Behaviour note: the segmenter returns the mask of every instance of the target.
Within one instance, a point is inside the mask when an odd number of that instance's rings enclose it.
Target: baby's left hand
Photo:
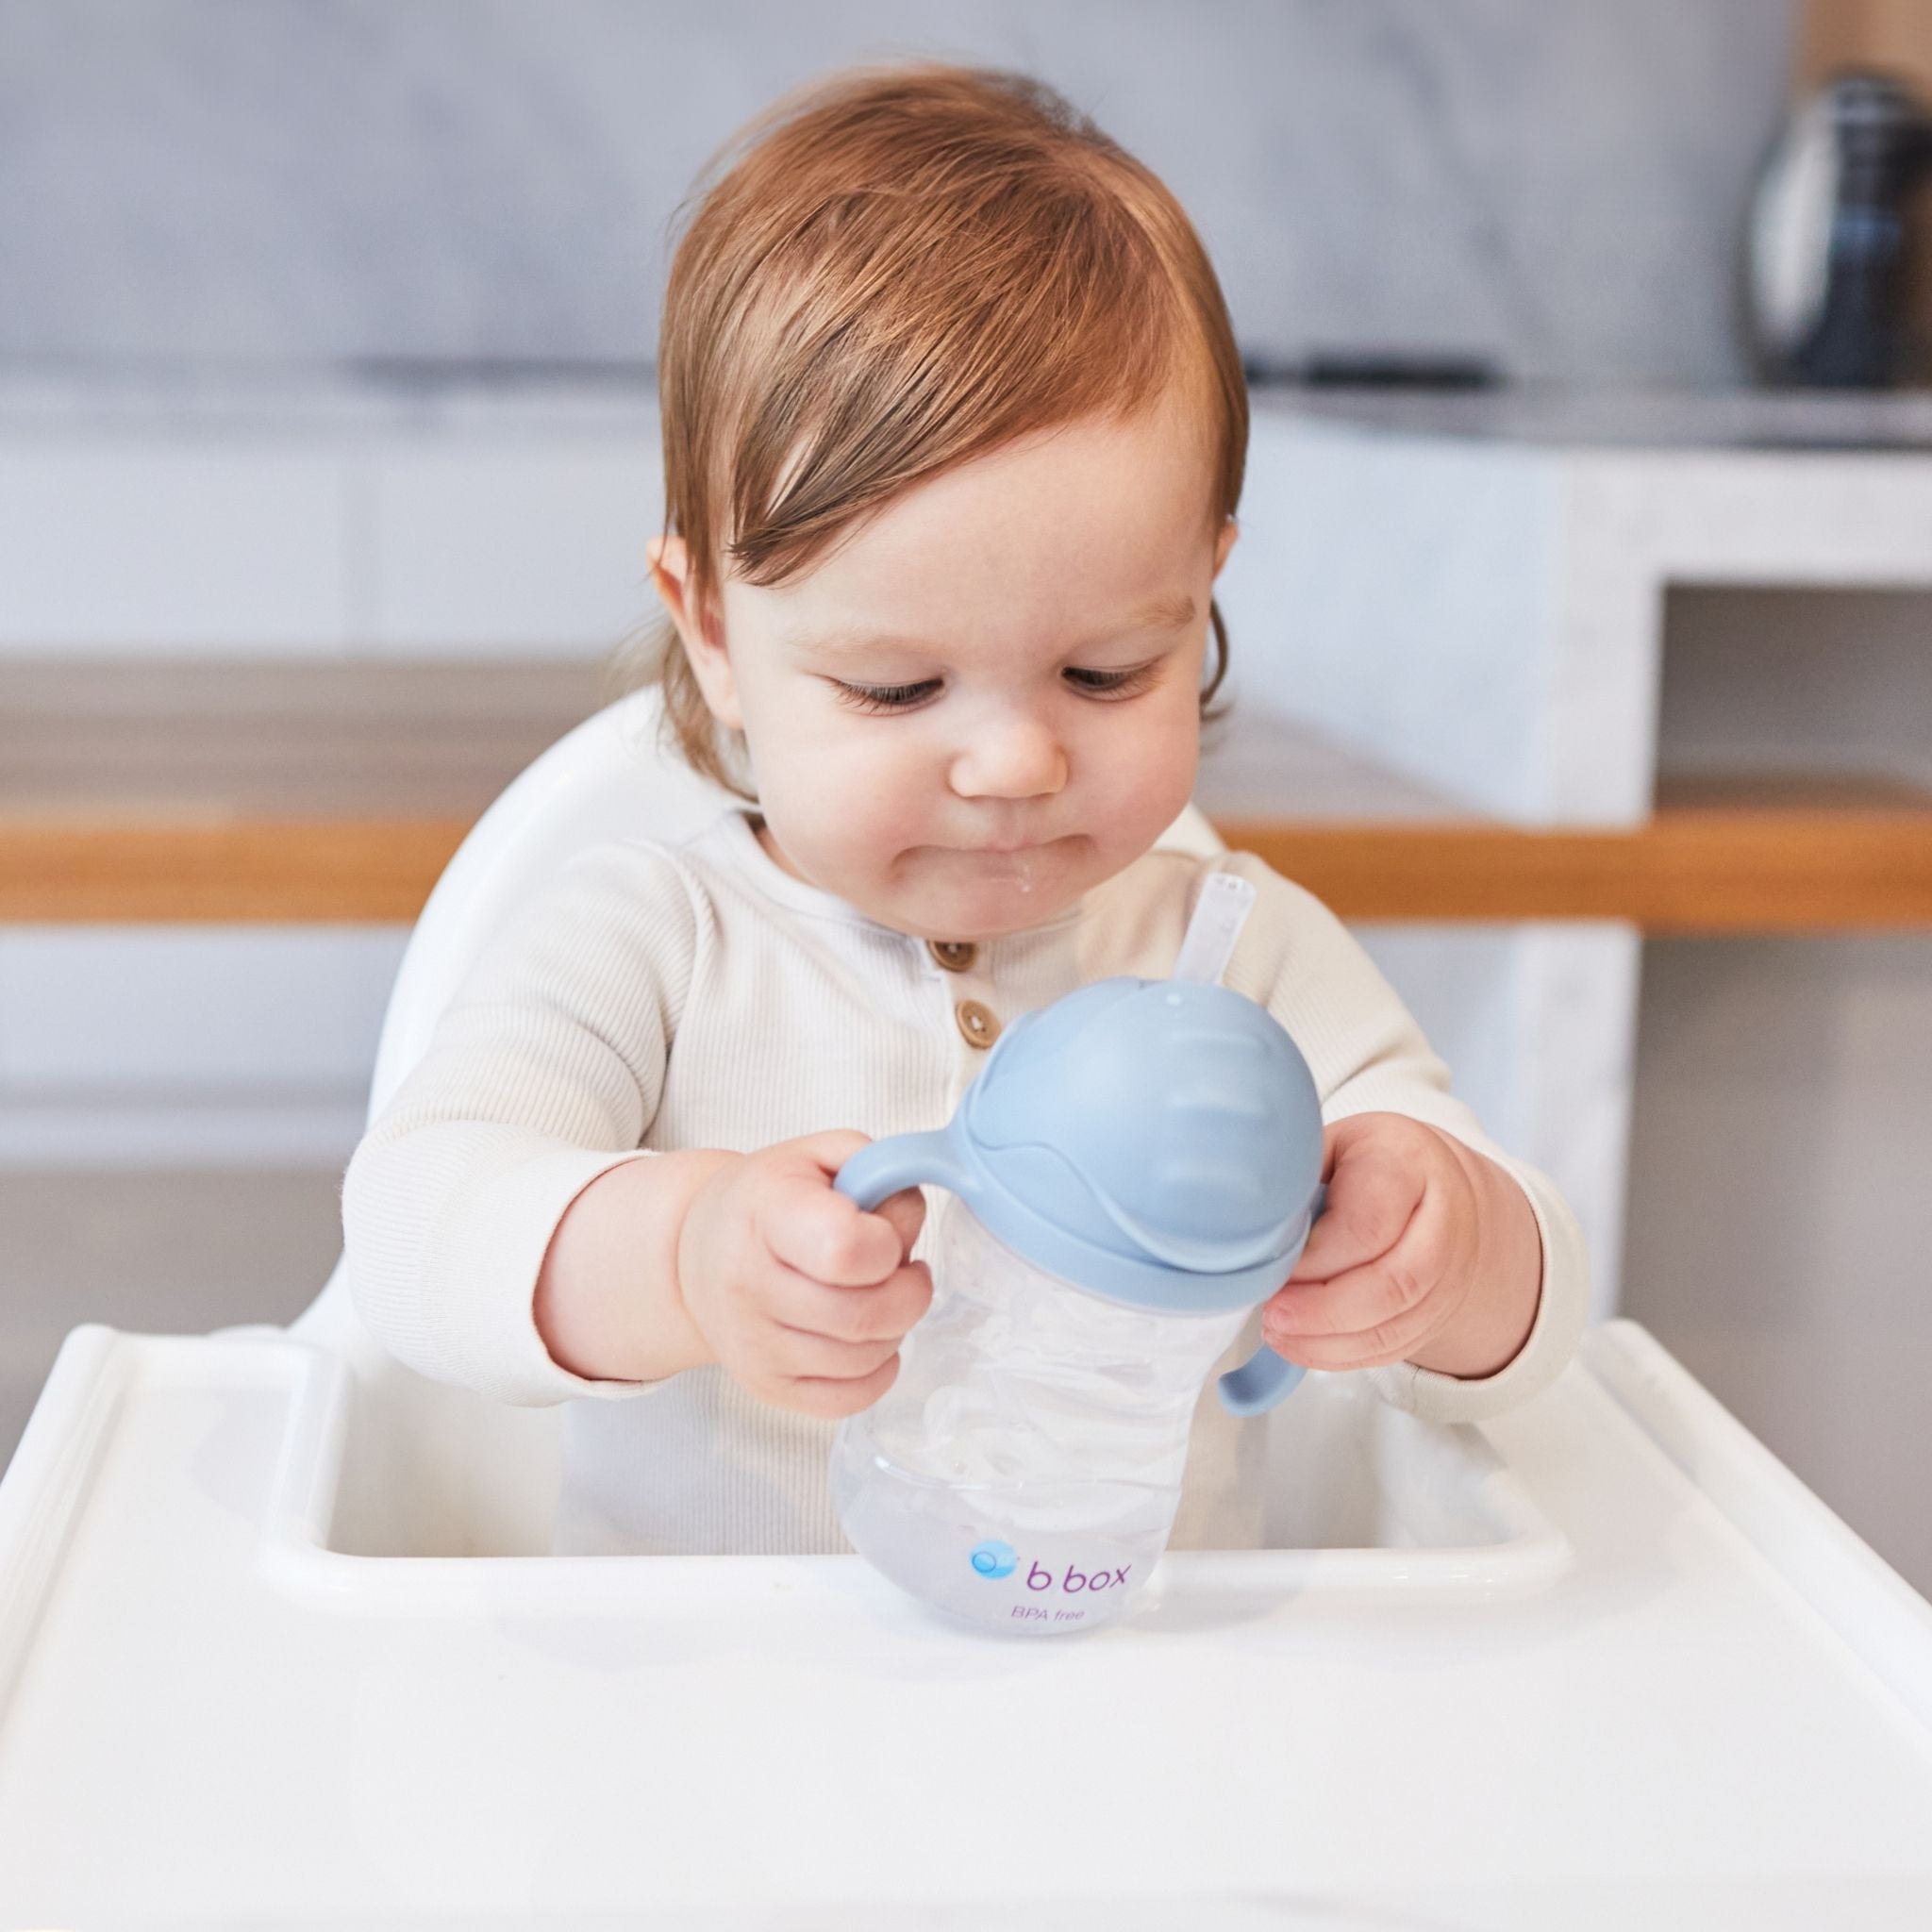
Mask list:
[[[1264,1307],[1264,1338],[1281,1356],[1309,1368],[1335,1371],[1403,1361],[1461,1377],[1482,1377],[1502,1369],[1519,1352],[1533,1324],[1541,1287],[1541,1241],[1528,1199],[1512,1175],[1447,1134],[1405,1115],[1369,1112],[1329,1124],[1324,1137],[1327,1205],[1288,1282]]]

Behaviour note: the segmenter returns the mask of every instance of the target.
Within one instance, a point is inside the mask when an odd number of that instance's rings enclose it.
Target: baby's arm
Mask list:
[[[650,847],[615,845],[583,856],[478,959],[417,1066],[357,1149],[344,1180],[343,1218],[351,1292],[367,1325],[395,1356],[425,1374],[519,1403],[628,1393],[700,1362],[720,1361],[775,1401],[831,1414],[843,1391],[805,1384],[857,1378],[882,1390],[897,1340],[925,1304],[924,1270],[901,1266],[918,1226],[917,1195],[865,1216],[829,1187],[830,1171],[798,1150],[816,1148],[834,1164],[864,1137],[830,1134],[752,1156],[713,1150],[647,1154],[637,1145],[657,1110],[669,1045],[710,941],[707,917],[669,857]]]
[[[1364,1367],[1386,1398],[1438,1420],[1473,1420],[1514,1407],[1555,1378],[1574,1352],[1588,1303],[1588,1262],[1574,1214],[1549,1180],[1491,1141],[1472,1110],[1449,1091],[1447,1070],[1360,944],[1324,906],[1248,854],[1219,861],[1257,885],[1257,904],[1226,977],[1281,1019],[1310,1061],[1324,1103],[1331,1199],[1289,1287],[1266,1309],[1265,1333],[1289,1357],[1321,1368]]]
[[[574,1200],[612,1170],[659,1164],[638,1145],[658,1107],[665,1059],[705,940],[698,910],[675,864],[655,848],[612,844],[577,858],[480,953],[439,1024],[426,1051],[358,1144],[344,1177],[343,1222],[350,1291],[366,1325],[393,1355],[424,1374],[513,1402],[544,1403],[585,1392],[625,1392],[572,1374],[548,1353],[534,1321],[533,1293],[552,1237]]]

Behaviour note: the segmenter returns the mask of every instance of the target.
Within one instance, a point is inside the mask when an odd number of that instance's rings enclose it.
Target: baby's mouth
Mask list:
[[[1022,843],[1003,843],[962,848],[982,885],[1015,891],[1024,898],[1052,872],[1056,853],[1067,841],[1063,838]]]
[[[950,849],[973,856],[991,858],[1011,857],[1025,853],[1041,851],[1063,841],[1061,838],[1000,839],[963,843]]]

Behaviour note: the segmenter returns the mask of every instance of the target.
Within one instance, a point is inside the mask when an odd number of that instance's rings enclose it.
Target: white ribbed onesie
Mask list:
[[[648,1385],[585,1381],[552,1361],[533,1323],[533,1289],[553,1230],[577,1191],[617,1161],[681,1148],[754,1149],[823,1129],[854,1127],[874,1138],[942,1125],[987,1058],[956,1019],[960,1001],[978,1001],[1002,1023],[1111,974],[1168,975],[1205,871],[1225,869],[1253,881],[1258,896],[1223,982],[1267,1006],[1307,1057],[1328,1117],[1393,1109],[1431,1123],[1502,1163],[1524,1186],[1542,1235],[1543,1287],[1534,1328],[1519,1357],[1492,1377],[1468,1382],[1403,1365],[1364,1372],[1383,1398],[1436,1420],[1473,1420],[1500,1412],[1549,1383],[1573,1353],[1587,1302],[1586,1260],[1574,1217],[1545,1177],[1501,1154],[1446,1086],[1446,1071],[1369,957],[1324,907],[1252,856],[1151,851],[1049,924],[969,947],[966,971],[945,970],[931,948],[787,874],[762,850],[747,814],[734,809],[685,843],[609,842],[577,857],[476,962],[418,1065],[356,1151],[343,1186],[346,1247],[355,1303],[375,1336],[416,1370],[518,1404],[571,1401],[558,1548],[574,1551],[815,1553],[845,1550],[824,1475],[834,1425],[755,1399],[721,1368],[703,1368]],[[1252,1547],[1260,1537],[1260,1423],[1226,1416],[1208,1386],[1197,1411],[1175,1547]],[[1257,1343],[1257,1316],[1224,1367]],[[938,1216],[931,1214],[914,1255],[924,1257]]]

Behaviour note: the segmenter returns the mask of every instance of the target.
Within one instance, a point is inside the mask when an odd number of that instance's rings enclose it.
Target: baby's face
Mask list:
[[[1044,923],[1146,851],[1187,804],[1194,782],[1209,592],[1236,532],[1210,520],[1208,437],[1168,407],[1123,425],[1087,421],[976,460],[906,492],[804,577],[772,589],[727,578],[708,636],[686,621],[680,540],[653,549],[654,575],[680,627],[713,714],[745,733],[769,853],[782,867],[896,929],[925,938],[984,939]]]

